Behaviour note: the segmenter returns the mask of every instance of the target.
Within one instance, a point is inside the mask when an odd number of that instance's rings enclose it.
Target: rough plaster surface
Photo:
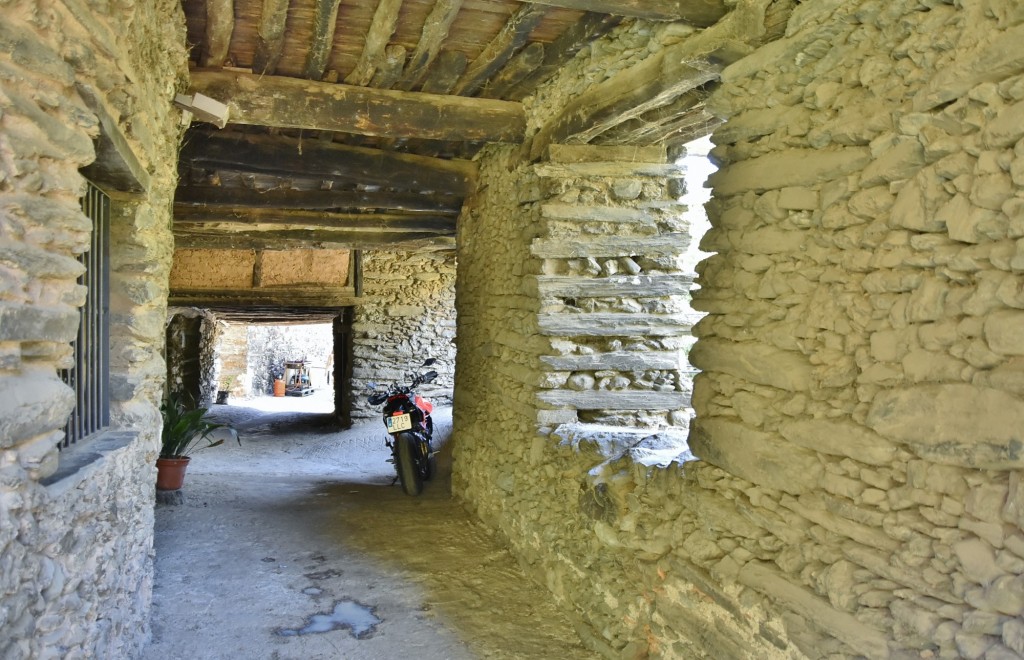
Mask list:
[[[1024,94],[1023,15],[1018,2],[996,0],[980,5],[904,2],[812,2],[796,8],[784,37],[728,68],[711,107],[728,121],[715,133],[712,226],[700,248],[716,254],[701,264],[694,307],[709,314],[697,326],[693,362],[704,371],[695,381],[690,442],[698,461],[652,469],[600,442],[537,433],[537,419],[557,419],[530,397],[540,373],[537,316],[542,300],[522,288],[522,276],[539,273],[529,250],[542,225],[529,202],[531,182],[513,156],[493,151],[481,158],[481,214],[460,221],[459,354],[455,417],[455,490],[483,519],[506,534],[520,559],[580,619],[577,626],[588,645],[609,657],[936,657],[1007,658],[1024,656],[1022,577],[1024,573],[1020,416],[1024,390],[1020,357],[1023,181],[1020,112]],[[553,87],[545,100],[549,117],[561,99]],[[588,83],[565,83],[569,97]]]
[[[5,398],[3,418],[20,420],[15,428],[4,426],[0,473],[0,655],[5,658],[52,657],[128,657],[135,655],[148,634],[147,620],[152,583],[152,489],[159,422],[157,404],[166,372],[161,354],[172,241],[168,226],[174,184],[178,129],[170,100],[185,76],[184,23],[179,4],[172,1],[103,3],[76,14],[85,5],[27,1],[4,3],[0,29],[0,117],[0,387],[19,396]],[[86,460],[83,468],[48,487],[38,480],[74,456],[56,457],[56,444],[74,399],[56,377],[57,368],[67,367],[84,290],[75,283],[80,271],[75,256],[85,249],[90,228],[78,205],[84,182],[77,169],[92,161],[99,124],[86,98],[95,92],[125,134],[138,162],[151,173],[151,189],[143,195],[114,198],[111,209],[111,426],[133,431],[128,443]]]

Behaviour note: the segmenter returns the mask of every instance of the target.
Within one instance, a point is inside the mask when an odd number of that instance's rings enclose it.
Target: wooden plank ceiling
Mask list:
[[[178,247],[280,249],[297,247],[452,246],[457,215],[476,175],[472,158],[486,142],[524,142],[525,122],[521,101],[590,42],[627,20],[675,21],[703,29],[726,16],[726,0],[277,0],[183,0],[191,49],[192,89],[229,105],[229,124],[223,129],[195,121],[188,130],[181,153],[174,226]],[[664,66],[656,63],[646,74],[651,78],[631,93],[574,109],[551,124],[534,142],[535,156],[551,141],[610,143],[662,142],[705,120],[702,87],[714,76],[681,68],[671,73],[683,82],[663,89]],[[638,95],[656,99],[637,112],[623,111],[637,104]]]

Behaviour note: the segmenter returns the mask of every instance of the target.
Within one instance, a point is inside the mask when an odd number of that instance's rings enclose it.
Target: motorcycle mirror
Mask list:
[[[371,405],[378,405],[385,402],[388,398],[387,393],[374,393],[367,399]]]
[[[432,365],[436,362],[436,358],[429,358],[423,363],[422,367],[427,367]]]
[[[422,382],[429,383],[433,381],[439,374],[435,371],[432,370],[422,375]]]

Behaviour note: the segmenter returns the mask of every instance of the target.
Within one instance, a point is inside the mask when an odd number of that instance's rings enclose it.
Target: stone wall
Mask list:
[[[712,226],[701,247],[717,254],[701,264],[694,306],[710,314],[696,326],[692,362],[703,370],[694,387],[691,448],[700,460],[670,463],[658,454],[662,439],[568,425],[537,429],[542,407],[528,394],[542,388],[538,317],[543,297],[526,290],[524,275],[540,274],[529,248],[543,226],[537,210],[519,197],[536,183],[511,153],[490,152],[481,163],[481,201],[489,211],[459,220],[459,348],[454,489],[468,505],[507,536],[521,562],[575,613],[583,641],[608,657],[1018,657],[1024,654],[1024,492],[1020,446],[1024,304],[1020,296],[1024,137],[1024,10],[1008,0],[959,7],[942,2],[821,2],[800,4],[784,37],[727,69],[712,107],[729,121],[714,135],[720,172],[713,177]]]
[[[241,323],[226,323],[219,335],[216,347],[216,353],[219,367],[218,374],[218,391],[227,391],[231,397],[244,397],[249,396],[253,389],[248,368],[248,354],[249,350],[248,329],[246,325]]]
[[[363,252],[362,262],[363,302],[355,308],[352,329],[353,368],[351,382],[351,416],[354,420],[379,418],[379,407],[370,407],[364,394],[370,382],[383,386],[396,382],[407,383],[410,375],[430,356],[438,360],[432,368],[440,374],[433,384],[421,386],[418,391],[436,405],[451,405],[455,356],[454,341],[455,332],[455,254],[449,251],[389,252]]]
[[[175,176],[178,118],[169,101],[185,77],[184,20],[175,1],[90,3],[17,1],[3,4],[0,32],[0,271],[0,567],[0,656],[7,658],[48,657],[129,657],[137,654],[146,637],[152,578],[152,520],[154,468],[160,425],[159,405],[165,374],[162,352],[167,286],[172,241],[168,227]],[[111,190],[133,177],[142,194],[113,195],[111,210],[111,426],[129,433],[108,433],[54,459],[63,424],[74,403],[74,395],[57,377],[57,369],[68,366],[84,289],[75,283],[80,270],[75,257],[86,248],[91,227],[78,206],[84,183],[78,170],[96,158],[95,138],[100,146],[102,166],[89,169],[98,186]],[[121,137],[121,176],[105,151],[112,135]]]

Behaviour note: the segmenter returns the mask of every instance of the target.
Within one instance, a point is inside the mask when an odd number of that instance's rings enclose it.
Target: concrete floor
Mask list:
[[[309,412],[319,404],[311,397],[303,401],[290,398],[214,407],[218,418],[232,421],[240,431],[243,447],[228,444],[195,455],[186,478],[183,506],[158,505],[156,512],[156,575],[151,640],[143,660],[175,658],[216,659],[422,658],[427,659],[522,658],[591,658],[596,656],[582,647],[568,619],[554,608],[549,594],[526,578],[510,554],[448,495],[444,479],[429,483],[422,497],[410,498],[394,485],[381,424],[373,423],[343,432],[332,432],[325,416]],[[450,434],[450,409],[436,414],[440,437]]]

